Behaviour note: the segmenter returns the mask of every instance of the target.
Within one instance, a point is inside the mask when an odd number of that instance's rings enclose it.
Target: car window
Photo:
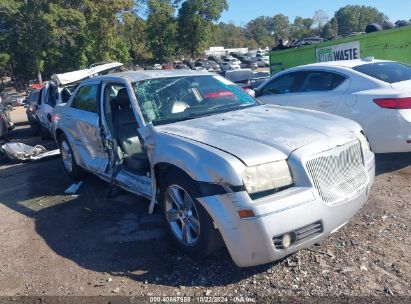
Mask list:
[[[150,79],[133,83],[133,88],[146,123],[156,125],[165,124],[189,119],[193,119],[218,113],[232,111],[252,106],[257,106],[258,104],[252,97],[232,83],[220,76],[210,75],[198,75],[194,76],[185,76]]]
[[[70,85],[63,88],[61,93],[61,97],[62,101],[60,102],[64,103],[68,102],[71,96],[74,92],[78,85],[76,84],[72,85]]]
[[[78,109],[90,112],[97,112],[97,91],[98,85],[96,84],[89,84],[91,85],[87,85],[80,87],[75,96],[73,100],[72,107]]]
[[[262,95],[266,95],[283,94],[290,93],[294,91],[294,85],[297,79],[299,73],[295,72],[296,73],[289,73],[285,75],[283,75],[270,81],[264,86],[262,91]]]
[[[328,91],[332,90],[339,86],[339,85],[347,79],[343,76],[335,73],[320,71],[311,71],[307,72],[303,72],[298,85],[295,92],[309,92]]]
[[[375,63],[366,64],[354,67],[352,68],[355,70],[362,73],[377,79],[389,83],[394,83],[409,80],[411,79],[411,66],[403,64],[396,62],[379,62]]]

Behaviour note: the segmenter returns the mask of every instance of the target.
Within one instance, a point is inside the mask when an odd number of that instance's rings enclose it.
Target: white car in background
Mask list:
[[[257,59],[257,66],[260,67],[268,67],[269,65],[269,56],[262,56]]]
[[[240,63],[239,65],[236,61],[225,61],[221,63],[220,64],[221,70],[223,71],[232,70],[236,70],[241,69]]]
[[[371,57],[360,60],[340,61],[312,64],[288,69],[274,76],[262,84],[256,91],[256,96],[260,102],[264,103],[311,109],[336,114],[354,120],[363,127],[374,153],[411,152],[411,67],[394,61],[375,60]]]

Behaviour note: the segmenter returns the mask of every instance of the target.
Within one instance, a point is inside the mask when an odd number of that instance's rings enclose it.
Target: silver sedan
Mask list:
[[[201,258],[225,245],[237,266],[248,266],[261,264],[276,260],[315,243],[342,227],[361,207],[367,199],[374,177],[374,156],[360,126],[355,122],[333,115],[307,110],[260,104],[244,91],[220,76],[211,73],[180,70],[176,71],[145,71],[114,74],[93,78],[83,82],[65,105],[57,106],[52,115],[54,137],[60,147],[64,168],[71,177],[78,179],[88,170],[110,183],[109,189],[119,187],[151,199],[149,213],[158,204],[163,213],[171,236],[177,246],[192,257]]]

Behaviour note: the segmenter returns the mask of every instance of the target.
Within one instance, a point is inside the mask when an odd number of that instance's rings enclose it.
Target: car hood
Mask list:
[[[215,115],[154,127],[159,131],[196,141],[226,152],[235,156],[248,166],[286,159],[294,151],[303,146],[322,141],[333,142],[337,145],[343,138],[352,137],[355,130],[360,128],[357,124],[351,121],[337,116],[315,111],[270,105],[264,105]]]

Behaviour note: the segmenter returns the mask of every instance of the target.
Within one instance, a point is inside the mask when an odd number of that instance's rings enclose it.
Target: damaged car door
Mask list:
[[[103,83],[101,111],[101,120],[106,146],[109,147],[110,157],[113,161],[113,167],[111,179],[116,181],[122,187],[134,193],[150,197],[152,192],[151,185],[151,180],[149,176],[150,168],[149,160],[144,149],[143,141],[138,130],[141,125],[140,119],[134,112],[129,94],[125,83],[107,81]]]
[[[98,82],[89,82],[79,87],[75,95],[65,116],[64,123],[66,124],[66,128],[78,149],[79,159],[78,161],[88,170],[95,173],[103,173],[107,167],[109,159],[100,134],[100,121],[98,113],[98,105],[97,101],[99,100],[101,84]]]

